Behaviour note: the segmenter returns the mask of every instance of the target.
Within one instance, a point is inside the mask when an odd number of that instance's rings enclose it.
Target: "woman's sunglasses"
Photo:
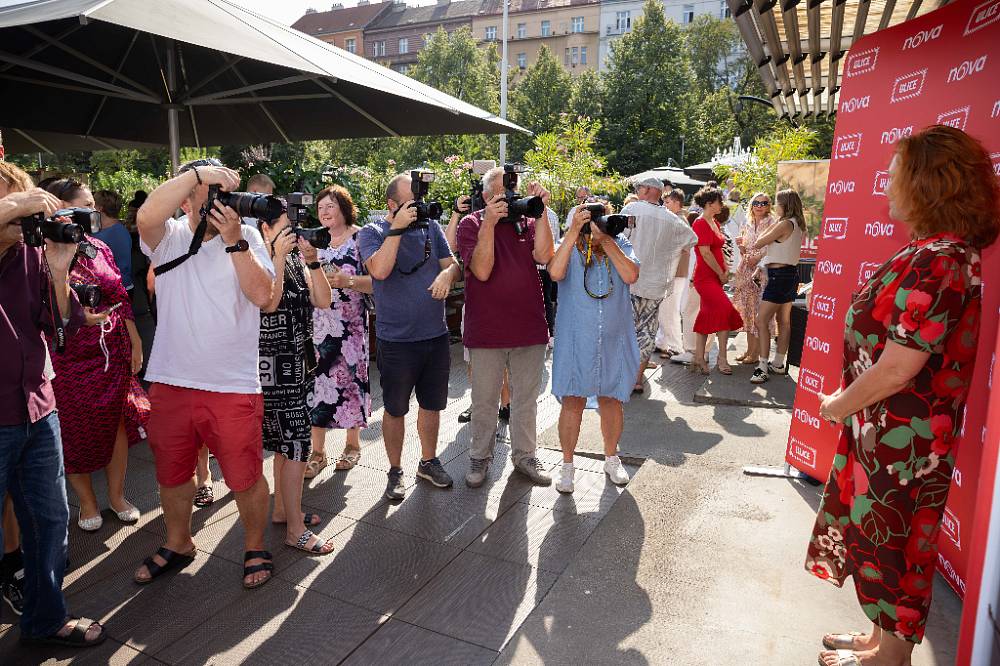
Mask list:
[[[760,200],[752,202],[752,206],[755,207],[764,207],[769,206],[771,205],[770,201],[758,201]]]

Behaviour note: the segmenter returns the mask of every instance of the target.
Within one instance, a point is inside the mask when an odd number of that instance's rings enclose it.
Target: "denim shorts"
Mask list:
[[[767,282],[761,300],[776,304],[783,304],[793,302],[796,298],[799,282],[799,272],[797,266],[767,267]]]
[[[407,414],[411,395],[415,392],[419,408],[430,411],[443,411],[447,404],[450,367],[450,351],[448,334],[425,341],[409,342],[394,342],[377,339],[377,361],[385,411],[391,416],[400,417]]]

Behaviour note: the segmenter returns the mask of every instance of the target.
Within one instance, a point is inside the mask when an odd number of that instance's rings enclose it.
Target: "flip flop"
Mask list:
[[[838,660],[835,666],[861,666],[861,662],[853,651],[849,650],[836,650]],[[820,655],[817,659],[819,666],[827,666],[827,665]]]
[[[143,585],[149,584],[158,577],[176,568],[183,568],[193,562],[198,551],[195,547],[187,553],[178,553],[162,546],[156,553],[165,561],[165,565],[159,565],[154,561],[152,556],[146,558],[143,563],[147,568],[150,577],[147,579],[141,579],[134,575],[133,579],[136,584]]]
[[[269,581],[273,576],[274,565],[271,553],[263,550],[257,551],[245,551],[243,574],[243,587],[246,589],[255,589],[260,587]],[[254,584],[246,584],[246,577],[261,571],[268,571],[268,576]],[[252,565],[245,564],[251,559],[259,559],[268,560],[260,564]]]
[[[725,367],[717,365],[716,367],[719,372],[724,375],[729,376],[733,375],[733,369],[729,366],[725,366]]]
[[[356,466],[359,462],[361,457],[361,453],[360,449],[350,449],[352,450],[346,451],[337,459],[335,469],[337,471],[347,471]]]
[[[826,635],[822,640],[823,646],[830,650],[848,650],[853,649],[854,643],[854,638],[865,635],[861,632],[853,632],[838,634],[829,634],[831,640],[827,640]]]
[[[70,620],[76,620],[75,625],[68,635],[64,636],[53,635],[42,637],[28,637],[22,633],[19,638],[21,645],[30,646],[50,645],[74,647],[91,647],[96,646],[104,642],[107,636],[103,626],[99,622],[86,618],[81,618],[74,616],[70,616]],[[100,627],[101,631],[97,638],[90,641],[86,640],[86,634],[93,625]]]
[[[326,545],[331,543],[332,538],[325,540],[321,540],[319,536],[307,529],[301,534],[296,543],[293,544],[286,541],[285,545],[311,554],[326,555],[333,553],[332,547],[329,551],[323,549]],[[316,541],[312,547],[307,547],[308,542],[312,537],[316,537]]]

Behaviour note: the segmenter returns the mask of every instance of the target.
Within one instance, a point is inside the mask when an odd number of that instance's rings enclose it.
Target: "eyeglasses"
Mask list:
[[[764,207],[769,206],[771,205],[770,201],[758,201],[760,200],[752,202],[752,206],[755,207]]]

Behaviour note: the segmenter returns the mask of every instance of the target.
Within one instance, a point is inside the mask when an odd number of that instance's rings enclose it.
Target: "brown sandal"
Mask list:
[[[346,471],[351,469],[359,463],[361,456],[361,449],[346,449],[337,459],[335,467],[336,471]]]
[[[325,454],[319,454],[314,452],[311,455],[309,460],[306,465],[305,476],[306,479],[311,479],[317,476],[328,464],[328,460]]]

